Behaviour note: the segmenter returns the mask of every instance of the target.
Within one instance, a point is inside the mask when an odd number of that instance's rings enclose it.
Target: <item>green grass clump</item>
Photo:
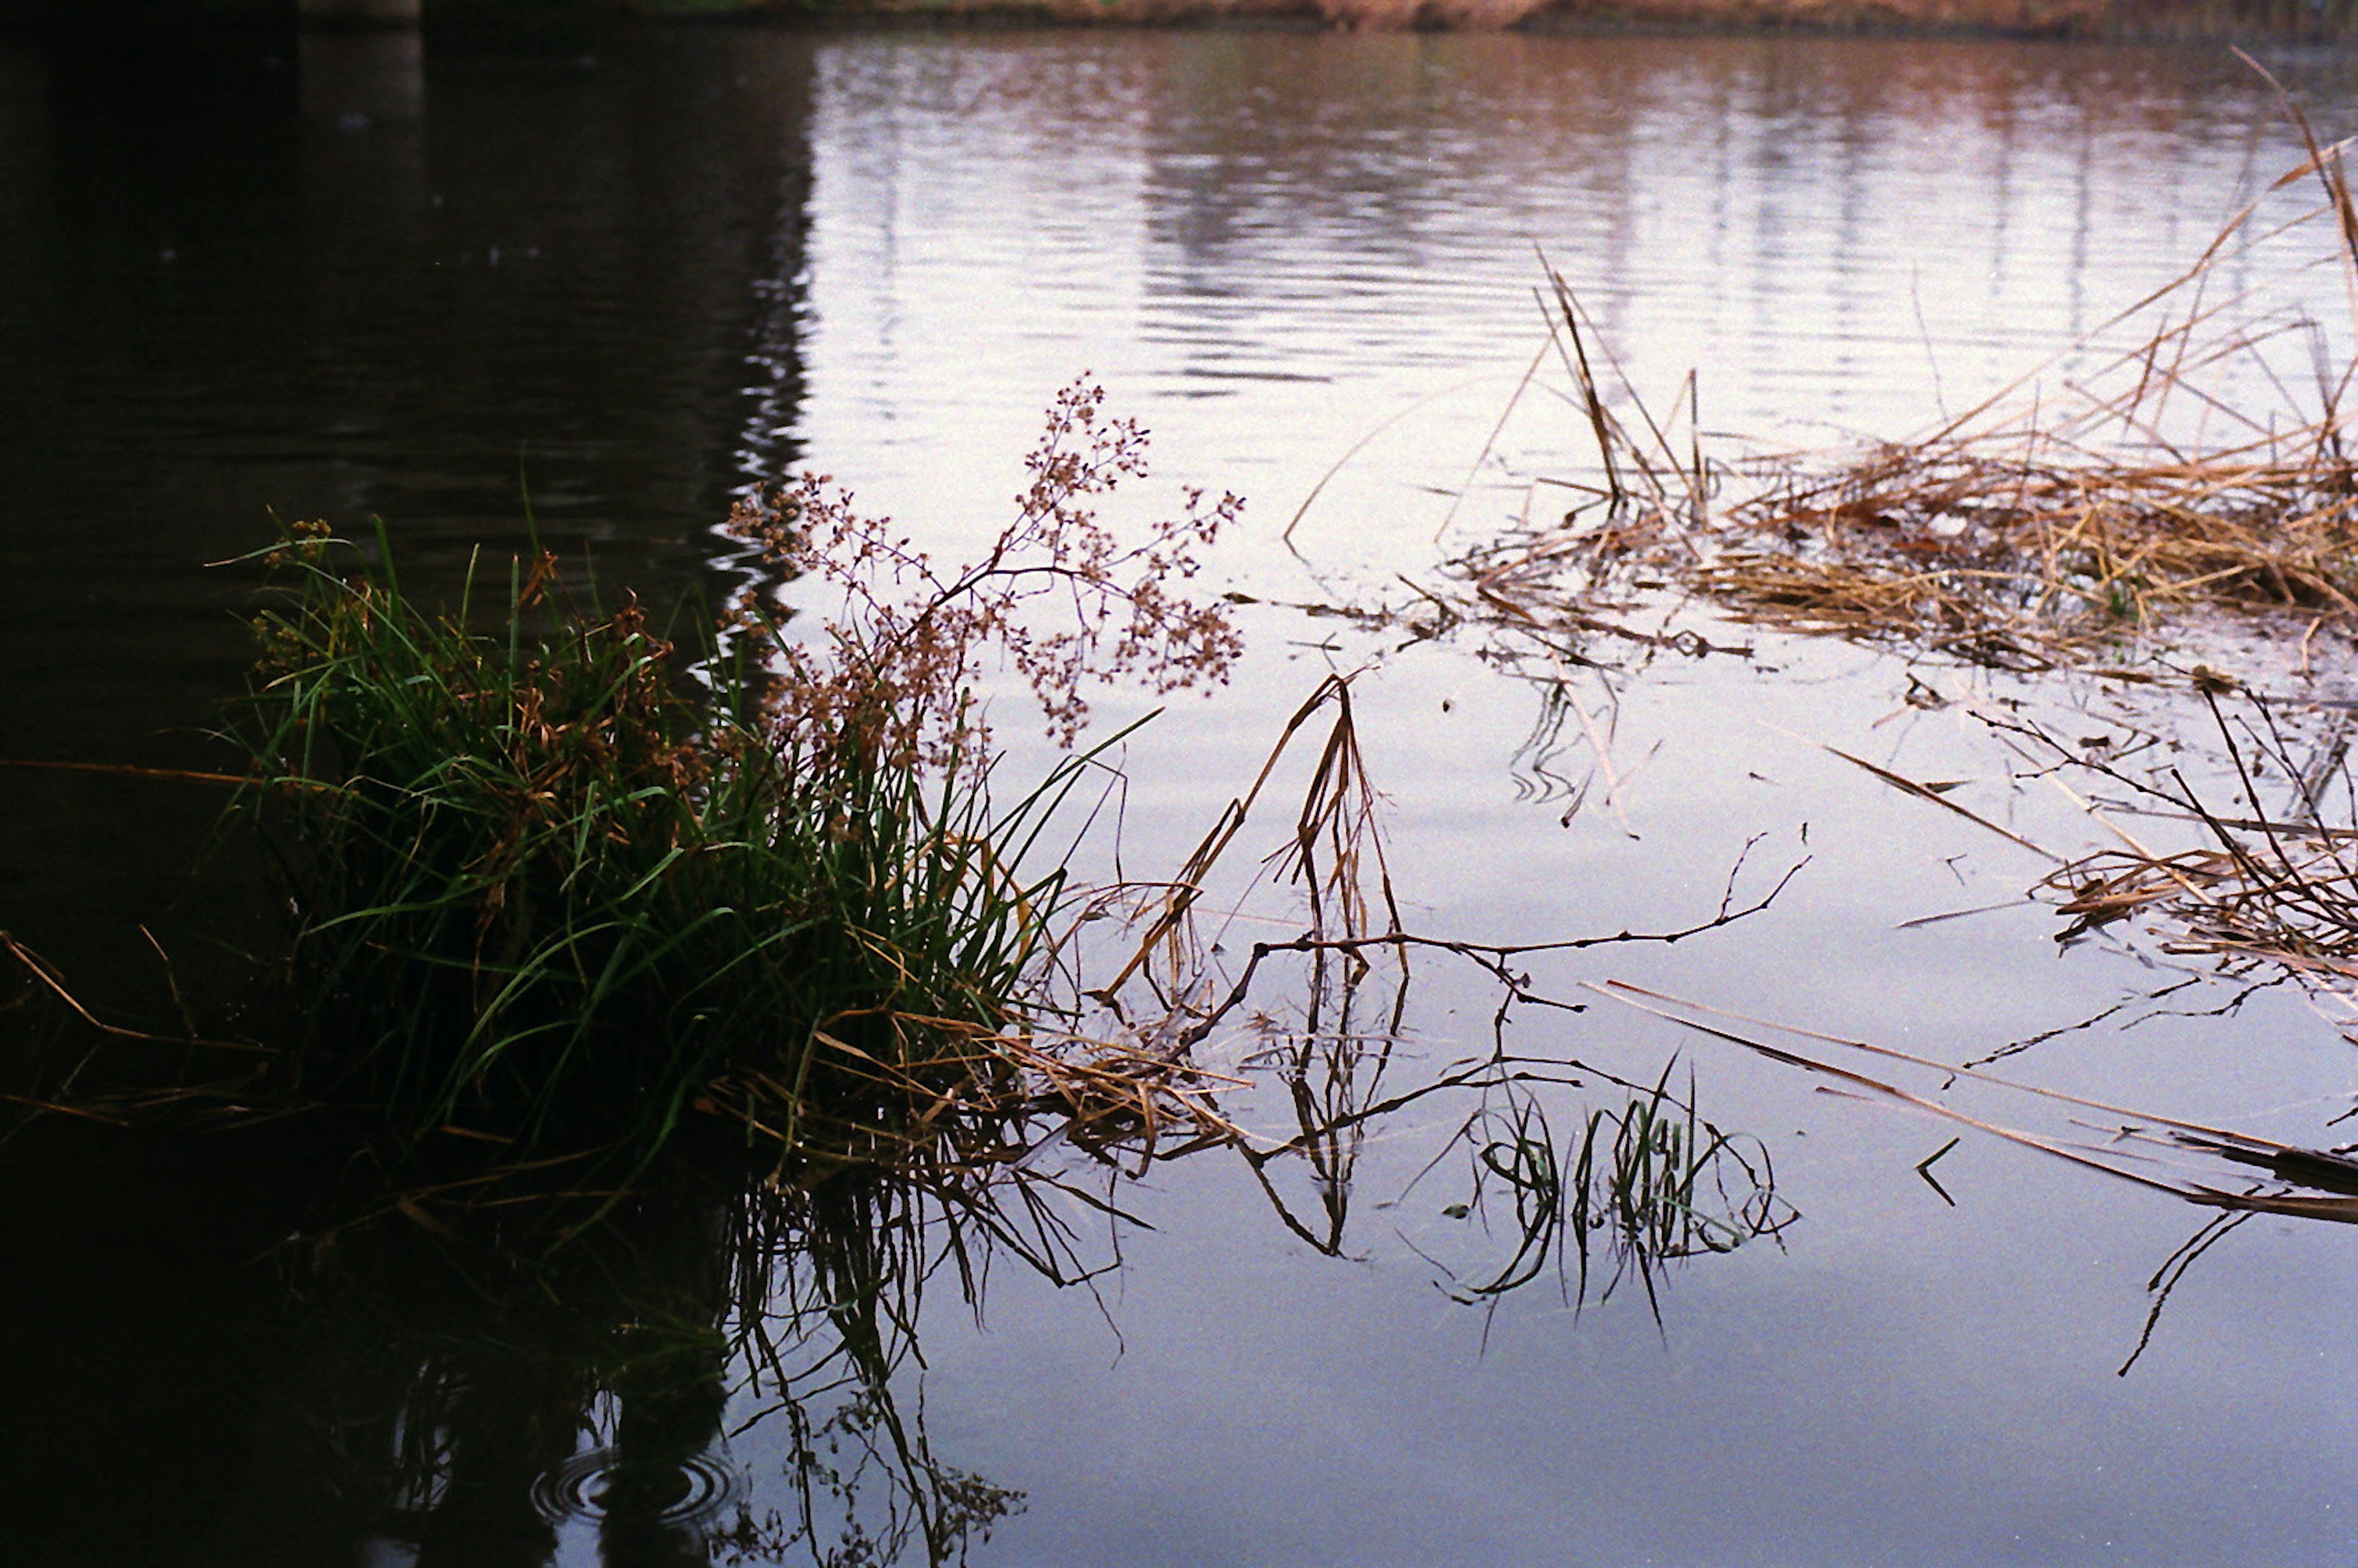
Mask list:
[[[698,1111],[726,1118],[795,1149],[815,1117],[872,1140],[938,1138],[963,1119],[1022,1101],[1041,978],[1069,888],[1062,866],[1024,870],[1035,838],[1090,759],[1072,756],[1092,685],[1121,676],[1164,689],[1223,680],[1238,647],[1222,606],[1191,600],[1183,585],[1238,502],[1189,492],[1184,513],[1128,543],[1098,522],[1088,503],[1144,469],[1144,431],[1101,414],[1102,390],[1076,383],[1053,403],[1012,519],[974,561],[942,567],[818,478],[746,498],[730,520],[766,574],[725,610],[689,664],[630,597],[610,611],[567,589],[552,555],[513,568],[494,607],[471,579],[455,611],[426,608],[318,525],[297,528],[268,553],[283,598],[257,622],[264,659],[233,735],[249,754],[243,803],[279,850],[295,924],[276,990],[297,1021],[289,1061],[300,1099],[383,1108],[417,1133],[454,1125],[532,1145],[555,1130],[652,1147]],[[976,692],[994,666],[1018,676],[1067,754],[1009,809],[991,803],[993,746]]]
[[[282,989],[303,1022],[296,1058],[314,1095],[384,1106],[419,1129],[454,1123],[528,1138],[557,1126],[662,1138],[698,1102],[791,1137],[792,1120],[814,1096],[838,1107],[893,1089],[992,1076],[995,1039],[1022,1026],[1017,1000],[1061,900],[1062,871],[1020,881],[1009,860],[1043,794],[994,816],[979,768],[912,769],[853,742],[770,721],[752,686],[725,679],[698,693],[638,606],[587,608],[559,587],[552,557],[514,576],[496,614],[434,614],[405,597],[392,573],[332,568],[332,543],[314,530],[276,553],[290,600],[259,618],[265,660],[236,733],[251,752],[250,799],[282,853],[296,924]]]

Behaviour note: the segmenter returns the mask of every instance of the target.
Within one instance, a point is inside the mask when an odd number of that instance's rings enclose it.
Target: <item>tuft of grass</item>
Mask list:
[[[698,648],[676,647],[630,596],[611,610],[568,588],[552,554],[513,565],[495,596],[471,572],[455,611],[429,609],[404,593],[381,533],[376,570],[319,525],[297,526],[266,552],[282,595],[255,622],[264,657],[231,733],[249,758],[240,802],[278,852],[294,923],[276,994],[296,1021],[289,1059],[298,1100],[382,1108],[415,1136],[456,1126],[528,1150],[553,1133],[651,1152],[695,1115],[720,1118],[797,1153],[815,1118],[838,1134],[921,1143],[1025,1102],[1044,1063],[1030,1021],[1053,1006],[1039,983],[1071,894],[1062,865],[1029,870],[1034,840],[1094,754],[1073,755],[1091,685],[1128,677],[1165,691],[1223,680],[1238,647],[1223,606],[1190,599],[1184,583],[1240,502],[1189,491],[1184,511],[1130,543],[1097,519],[1093,500],[1146,469],[1144,431],[1102,413],[1103,391],[1079,381],[1053,401],[1011,520],[974,562],[942,567],[820,479],[747,498],[730,525],[778,578],[837,596],[806,617],[771,590],[741,593]],[[1020,674],[1065,755],[1009,808],[994,804],[992,740],[976,691],[995,664]]]
[[[296,923],[278,992],[300,1020],[297,1070],[308,1096],[384,1106],[416,1128],[460,1123],[528,1141],[557,1125],[660,1141],[699,1103],[788,1138],[805,1100],[871,1098],[902,1083],[984,1082],[1007,1070],[993,1043],[1021,1026],[1020,995],[1064,895],[1060,869],[1025,879],[1013,869],[1026,834],[1069,769],[1004,813],[992,809],[982,769],[899,767],[855,743],[767,724],[748,684],[716,665],[709,692],[687,685],[676,651],[631,600],[610,612],[568,592],[550,555],[514,572],[494,612],[477,614],[475,584],[454,613],[433,613],[405,596],[394,573],[342,565],[323,529],[303,528],[275,554],[288,599],[257,622],[265,658],[233,733],[251,754],[245,800],[280,854]],[[738,1087],[730,1106],[705,1092],[725,1076]]]

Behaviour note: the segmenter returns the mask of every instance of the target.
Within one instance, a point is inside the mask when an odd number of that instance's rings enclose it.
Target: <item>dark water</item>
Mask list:
[[[820,35],[748,28],[597,29],[371,39],[200,34],[137,51],[69,37],[0,43],[0,759],[194,767],[247,658],[240,569],[276,515],[384,526],[423,581],[538,536],[662,600],[730,580],[719,522],[747,479],[812,462],[949,549],[993,526],[1049,394],[1085,370],[1156,430],[1158,474],[1246,490],[1253,521],[1215,570],[1263,599],[1364,599],[1517,519],[1582,459],[1563,405],[1534,398],[1483,449],[1539,343],[1534,246],[1568,275],[1650,392],[1700,368],[1707,427],[1775,443],[1929,425],[2172,276],[2295,152],[2268,92],[2235,62],[2199,52],[1874,41]],[[618,1563],[949,1556],[1014,1563],[2319,1563],[2352,1553],[2352,1252],[2338,1227],[2255,1222],[2190,1272],[2131,1375],[2152,1276],[2202,1217],[1982,1140],[1943,1159],[1952,1207],[1913,1172],[1953,1129],[1853,1102],[1629,1012],[1519,1022],[1518,1044],[1650,1084],[1676,1054],[1712,1115],[1761,1138],[1801,1219],[1780,1238],[1694,1262],[1577,1312],[1551,1284],[1483,1312],[1438,1289],[1500,1259],[1450,1214],[1463,1173],[1420,1177],[1454,1113],[1401,1118],[1358,1149],[1339,1258],[1319,1256],[1236,1161],[1184,1162],[1122,1193],[1152,1230],[1071,1208],[1077,1266],[1124,1258],[1092,1291],[1056,1288],[1002,1251],[978,1316],[946,1271],[892,1322],[921,1267],[888,1195],[824,1213],[749,1214],[725,1185],[629,1210],[605,1246],[545,1278],[458,1266],[396,1218],[364,1227],[316,1271],[327,1195],[366,1187],[338,1156],[273,1132],[178,1142],[27,1135],[4,1145],[0,1563]],[[1547,961],[1544,985],[1619,977],[1955,1060],[2088,1017],[2154,983],[2150,947],[2057,945],[2043,910],[1908,929],[1920,915],[2014,899],[2044,868],[1827,757],[1820,741],[1973,786],[1963,797],[2043,842],[2093,831],[2053,794],[2006,790],[1982,731],[1904,702],[1908,673],[1888,655],[1766,638],[1758,659],[1665,665],[1595,687],[1264,606],[1237,687],[1167,715],[1130,747],[1131,861],[1167,863],[1198,834],[1321,670],[1357,665],[1371,763],[1392,799],[1395,870],[1421,926],[1493,939],[1686,924],[1708,913],[1746,840],[1811,868],[1768,917],[1706,941]],[[184,892],[217,801],[155,780],[0,768],[0,923],[111,997],[161,996],[141,922],[185,956],[226,925],[221,896]],[[2217,1018],[2234,987],[2034,1053],[2047,1085],[2322,1142],[2349,1099],[2349,1044],[2300,997],[2273,989]],[[1445,968],[1418,981],[1402,1060],[1442,1063],[1480,1046],[1494,999]],[[730,1262],[774,1243],[790,1400],[730,1325]],[[1615,786],[1568,801],[1583,741],[1528,745],[1550,699],[1611,726]],[[2330,318],[2341,284],[2256,255],[2222,281]],[[2346,130],[2347,61],[2287,56],[2329,135]],[[1339,1188],[1279,1170],[1296,1215],[1330,1213]],[[1936,672],[1954,694],[2030,701],[2000,676]],[[1357,441],[1385,426],[1322,490],[1288,550],[1276,534]],[[1282,1086],[1238,1103],[1256,1130],[1285,1128]],[[1206,1054],[1250,1076],[1265,1043],[1238,1032]]]

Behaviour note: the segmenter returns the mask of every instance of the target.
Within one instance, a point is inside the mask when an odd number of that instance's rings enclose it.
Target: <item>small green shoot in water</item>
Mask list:
[[[1443,1213],[1456,1218],[1482,1210],[1499,1186],[1509,1195],[1515,1249],[1508,1262],[1485,1281],[1455,1292],[1463,1302],[1494,1299],[1529,1282],[1552,1262],[1566,1271],[1574,1302],[1589,1299],[1593,1265],[1611,1265],[1595,1296],[1601,1301],[1634,1274],[1659,1314],[1656,1278],[1662,1264],[1685,1258],[1732,1251],[1747,1240],[1777,1235],[1794,1215],[1776,1194],[1773,1169],[1765,1146],[1701,1120],[1692,1101],[1670,1095],[1668,1066],[1660,1081],[1618,1107],[1592,1108],[1577,1140],[1560,1149],[1535,1098],[1520,1097],[1470,1122],[1466,1135],[1474,1147],[1476,1187],[1471,1204],[1453,1205]]]

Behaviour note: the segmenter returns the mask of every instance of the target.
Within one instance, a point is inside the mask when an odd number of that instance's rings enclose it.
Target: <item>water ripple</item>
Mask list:
[[[581,1452],[535,1478],[531,1497],[535,1511],[551,1525],[577,1519],[600,1520],[619,1510],[618,1488],[633,1485],[646,1487],[645,1502],[658,1505],[650,1511],[656,1522],[673,1526],[695,1523],[715,1516],[744,1491],[745,1477],[727,1458],[708,1453],[691,1456],[663,1479],[661,1488],[650,1485],[647,1476],[622,1478],[620,1449],[603,1444]]]

